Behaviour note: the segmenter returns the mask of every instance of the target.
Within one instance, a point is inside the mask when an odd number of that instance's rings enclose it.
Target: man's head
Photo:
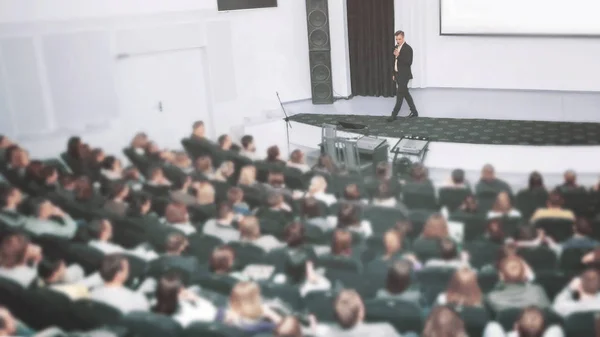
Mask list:
[[[395,36],[396,42],[398,45],[402,45],[404,42],[405,34],[402,30],[398,30],[400,31],[395,32]]]
[[[249,135],[246,135],[241,138],[241,142],[243,149],[250,152],[254,152],[256,149],[253,136]]]
[[[45,258],[39,263],[37,267],[38,275],[44,280],[46,284],[54,284],[63,282],[66,274],[66,266],[63,260],[51,259]]]
[[[514,256],[508,256],[501,261],[499,265],[499,276],[502,281],[506,283],[521,283],[527,280],[525,266],[523,262],[520,257]]]
[[[96,219],[91,222],[89,226],[90,236],[100,241],[110,241],[113,235],[112,225],[108,219]]]
[[[204,138],[205,136],[205,129],[204,122],[202,121],[196,121],[193,125],[192,129],[194,130],[192,132],[194,136]]]
[[[352,328],[364,320],[365,311],[363,302],[361,296],[354,290],[342,290],[338,295],[334,302],[335,317],[339,325],[344,329],[350,329]]]
[[[495,178],[495,171],[494,167],[490,164],[486,164],[482,169],[481,178],[481,180],[486,181],[493,181]]]
[[[102,262],[99,272],[101,276],[105,283],[110,283],[116,285],[123,285],[128,278],[129,274],[129,264],[127,259],[123,255],[117,254],[110,254],[105,256]]]
[[[595,296],[600,290],[600,276],[598,272],[594,269],[589,269],[584,271],[581,275],[581,289],[584,294],[591,296]]]
[[[544,334],[545,325],[544,314],[536,307],[526,307],[522,312],[519,318],[515,323],[515,330],[517,331],[519,336],[528,337],[540,337]]]
[[[224,135],[219,136],[218,141],[220,147],[224,150],[228,150],[231,148],[232,144],[232,140],[230,136],[226,134],[222,134]]]

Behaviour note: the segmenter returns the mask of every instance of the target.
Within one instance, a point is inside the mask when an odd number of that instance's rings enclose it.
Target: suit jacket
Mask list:
[[[411,46],[405,42],[402,47],[399,56],[394,60],[397,64],[397,68],[398,72],[394,71],[394,75],[396,76],[396,82],[407,82],[414,77],[412,76],[411,66],[413,62],[413,50]]]

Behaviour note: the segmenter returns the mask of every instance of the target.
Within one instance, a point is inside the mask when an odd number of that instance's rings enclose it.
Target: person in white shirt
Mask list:
[[[503,192],[498,193],[496,200],[491,210],[487,213],[487,218],[490,219],[505,217],[513,218],[517,219],[522,217],[520,211],[513,207],[511,203],[510,196],[507,192],[503,191]]]
[[[190,235],[196,233],[196,228],[190,223],[189,218],[189,214],[186,205],[181,203],[171,203],[166,207],[165,214],[165,219],[168,224],[181,231],[186,235]]]
[[[63,237],[69,239],[73,238],[78,227],[76,223],[69,215],[46,199],[40,199],[36,204],[36,218],[31,218],[24,224],[24,229],[36,235],[44,235],[44,234]]]
[[[553,308],[555,312],[564,317],[566,317],[574,313],[588,311],[600,311],[600,276],[597,270],[589,269],[582,273],[580,277],[574,278],[568,286],[560,293],[556,297],[553,304]]]
[[[153,312],[165,315],[170,316],[184,328],[197,321],[208,322],[214,321],[217,314],[217,309],[211,302],[196,295],[192,290],[188,290],[184,288],[181,275],[177,271],[173,270],[168,272],[160,278],[156,292],[156,303],[152,309]]]
[[[132,250],[128,250],[121,246],[110,241],[113,235],[113,228],[111,222],[107,219],[93,220],[88,227],[90,235],[94,238],[87,244],[106,254],[120,253],[133,255],[145,260],[148,261],[152,260],[158,257],[157,253],[141,245]]]
[[[24,287],[29,287],[37,276],[37,269],[34,265],[42,260],[42,251],[40,247],[31,243],[29,239],[24,235],[19,233],[13,233],[5,236],[0,243],[0,277],[9,279]],[[30,266],[33,262],[34,266]]]
[[[136,292],[125,287],[124,285],[129,276],[129,264],[126,258],[119,254],[110,254],[105,256],[100,269],[100,275],[104,281],[104,285],[100,287],[93,289],[90,294],[90,298],[95,301],[109,305],[118,309],[125,314],[132,311],[148,311],[150,306],[144,295],[140,292]]]
[[[256,160],[260,160],[261,158],[257,154],[253,136],[249,135],[246,135],[241,138],[242,151],[241,149],[240,153],[241,155],[246,157],[254,161]]]
[[[333,217],[328,218],[329,221],[336,221],[337,228],[347,229],[348,230],[359,233],[367,237],[371,236],[373,232],[370,221],[360,219],[360,209],[358,205],[350,203],[342,203],[339,208],[337,218]]]
[[[326,194],[327,186],[327,182],[324,177],[317,175],[312,178],[308,190],[307,197],[313,197],[318,200],[323,202],[329,206],[330,206],[338,201],[335,196],[331,194]]]

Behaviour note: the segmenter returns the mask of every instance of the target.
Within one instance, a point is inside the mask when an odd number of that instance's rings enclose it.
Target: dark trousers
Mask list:
[[[396,83],[397,87],[396,98],[396,103],[393,109],[392,113],[392,117],[396,117],[401,109],[404,98],[407,102],[409,106],[411,112],[416,114],[418,113],[412,97],[409,91],[408,86],[409,79],[399,79],[396,75]]]

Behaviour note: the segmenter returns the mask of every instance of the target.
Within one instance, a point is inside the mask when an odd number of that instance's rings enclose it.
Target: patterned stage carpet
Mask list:
[[[600,145],[600,123],[580,123],[508,120],[468,119],[436,118],[419,117],[415,118],[399,118],[396,122],[386,123],[387,116],[341,115],[305,114],[298,114],[289,118],[293,121],[308,124],[320,127],[324,124],[336,124],[340,121],[367,125],[368,129],[362,129],[356,130],[344,129],[338,124],[338,129],[364,134],[398,138],[410,135],[428,137],[431,141],[465,143],[519,145]]]

